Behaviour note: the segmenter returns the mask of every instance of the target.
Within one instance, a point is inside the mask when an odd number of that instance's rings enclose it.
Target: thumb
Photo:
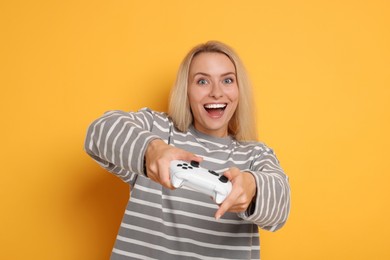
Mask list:
[[[226,171],[222,174],[229,179],[230,182],[233,178],[233,175],[230,170],[230,169]]]

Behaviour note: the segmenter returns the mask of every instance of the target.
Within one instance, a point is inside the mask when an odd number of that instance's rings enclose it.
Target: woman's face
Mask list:
[[[234,113],[237,107],[239,94],[236,76],[235,66],[226,55],[219,53],[213,53],[205,52],[197,55],[193,58],[190,67],[188,81],[188,96],[190,105],[194,120],[193,123],[195,128],[199,131],[212,136],[219,137],[226,137],[228,134],[228,124]]]

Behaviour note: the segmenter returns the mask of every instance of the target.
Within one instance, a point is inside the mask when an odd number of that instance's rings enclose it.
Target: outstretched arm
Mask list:
[[[160,113],[156,113],[148,109],[144,109],[137,112],[128,113],[121,111],[112,111],[107,113],[92,123],[88,129],[85,145],[86,152],[103,167],[130,184],[135,180],[136,175],[143,175],[148,177],[152,180],[159,183],[167,188],[172,189],[169,177],[169,165],[171,160],[179,159],[200,161],[202,159],[193,154],[166,144],[165,140],[169,139],[169,128],[171,124],[167,117],[164,116]]]
[[[247,171],[240,172],[238,168],[230,168],[225,174],[232,182],[233,185],[232,192],[216,212],[215,217],[218,218],[223,215],[226,211],[238,213],[240,217],[256,224],[261,228],[272,231],[280,229],[285,223],[289,214],[290,206],[290,188],[288,178],[284,173],[280,166],[278,161],[272,150],[267,148],[262,154],[260,154],[254,163],[253,168]]]
[[[130,173],[144,174],[144,155],[146,148],[150,142],[161,137],[152,133],[153,123],[154,118],[152,114],[146,111],[142,111],[133,113],[129,113],[121,111],[111,111],[106,113],[91,124],[88,129],[84,147],[86,152],[103,167],[114,173],[122,173],[117,175],[125,180],[126,176]]]

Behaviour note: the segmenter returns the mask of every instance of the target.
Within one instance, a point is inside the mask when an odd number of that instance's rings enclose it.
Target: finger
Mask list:
[[[156,182],[167,188],[172,189],[173,187],[170,181],[169,168],[169,163],[165,162],[163,160],[159,160],[161,161],[158,161],[156,167],[155,166],[156,170],[154,173],[154,176],[150,179],[155,179]]]
[[[231,171],[229,170],[226,171],[222,174],[227,177],[229,180],[230,182],[233,178],[233,175]]]
[[[219,207],[215,214],[215,217],[217,220],[221,217],[228,211],[230,211],[232,207],[234,207],[236,201],[239,195],[239,194],[236,193],[234,189],[232,189],[232,191],[223,202]]]
[[[236,212],[242,208],[241,203],[238,203],[242,192],[242,190],[238,188],[240,181],[236,182],[236,177],[240,177],[241,173],[238,169],[233,167],[228,170],[224,172],[224,176],[225,176],[232,182],[233,186],[232,191],[221,205],[215,214],[215,218],[218,220],[221,217],[228,211],[232,212]]]
[[[234,200],[230,198],[230,196],[227,197],[224,202],[220,205],[218,210],[216,211],[215,215],[215,219],[218,220],[228,211],[233,204],[233,202]]]
[[[157,182],[156,175],[155,171],[151,169],[153,168],[149,167],[146,169],[146,171],[147,177],[151,180],[155,182]]]
[[[175,189],[171,182],[170,175],[170,173],[168,167],[160,167],[160,173],[159,171],[160,180],[160,184],[165,187],[172,190]]]
[[[221,218],[232,205],[232,202],[230,202],[230,198],[232,194],[229,194],[227,198],[225,200],[219,207],[215,214],[215,219],[218,220]],[[229,180],[230,182],[232,179],[232,174],[229,169],[222,174],[227,177]]]
[[[226,176],[229,180],[230,181],[231,181],[239,175],[242,173],[238,170],[239,169],[232,167],[234,168],[231,168],[224,172],[224,176]]]

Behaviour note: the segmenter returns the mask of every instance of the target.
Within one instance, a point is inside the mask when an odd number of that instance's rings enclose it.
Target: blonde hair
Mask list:
[[[189,103],[187,91],[189,70],[192,60],[197,54],[207,52],[221,53],[226,55],[231,60],[235,67],[237,80],[239,91],[239,99],[237,108],[228,125],[228,131],[237,141],[252,141],[257,140],[257,132],[256,127],[252,89],[245,67],[239,57],[233,49],[225,44],[217,41],[211,41],[195,46],[185,57],[179,67],[175,83],[171,91],[170,96],[168,113],[177,128],[182,132],[186,132],[193,121],[193,118]]]

